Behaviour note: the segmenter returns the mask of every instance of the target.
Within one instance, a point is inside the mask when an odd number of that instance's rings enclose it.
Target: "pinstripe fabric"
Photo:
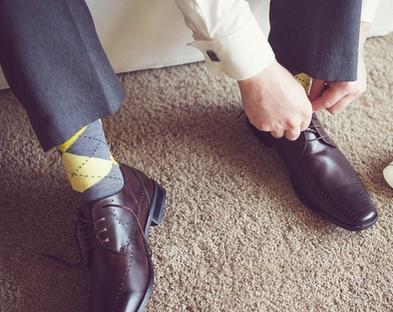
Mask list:
[[[279,62],[293,72],[304,72],[316,79],[320,79],[340,81],[351,81],[357,79],[357,67],[359,32],[362,0],[272,0],[270,11],[271,30],[269,40]]]
[[[0,0],[0,62],[8,82],[16,96],[25,108],[35,132],[42,146],[46,150],[65,141],[81,128],[100,118],[111,114],[117,110],[124,98],[125,93],[113,70],[110,65],[98,39],[91,15],[84,0]]]

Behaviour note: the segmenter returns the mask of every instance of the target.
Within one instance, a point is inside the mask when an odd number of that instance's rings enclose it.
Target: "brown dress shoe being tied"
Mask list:
[[[89,275],[89,312],[143,312],[152,292],[153,282],[153,268],[150,250],[147,242],[150,226],[160,224],[163,216],[165,203],[165,191],[156,183],[137,170],[121,164],[120,168],[125,180],[124,188],[118,193],[87,204],[81,207],[80,214],[80,229],[85,237]]]
[[[326,219],[339,226],[348,230],[355,231],[364,230],[377,222],[377,213],[367,191],[349,162],[325,132],[315,114],[314,114],[309,128],[302,132],[301,136],[295,141],[290,141],[285,138],[277,139],[272,137],[270,133],[257,130],[253,125],[249,124],[255,134],[265,145],[274,147],[284,161],[288,170],[293,187],[300,200],[308,207],[316,212]]]

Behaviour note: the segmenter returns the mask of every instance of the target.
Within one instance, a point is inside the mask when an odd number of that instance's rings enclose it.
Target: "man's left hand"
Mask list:
[[[364,42],[365,42],[370,24],[366,23],[362,23],[360,33],[359,51],[358,60],[358,73],[356,81],[335,81],[313,80],[312,86],[310,92],[310,99],[312,103],[313,109],[315,111],[322,109],[327,109],[331,114],[336,114],[343,109],[350,103],[360,97],[367,89],[367,74],[366,67],[364,62],[363,53]]]

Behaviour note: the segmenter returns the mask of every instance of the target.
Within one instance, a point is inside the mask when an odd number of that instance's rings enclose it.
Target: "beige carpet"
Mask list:
[[[341,147],[360,174],[370,192],[380,214],[379,223],[370,230],[357,234],[335,228],[306,209],[297,199],[292,191],[282,163],[273,151],[260,145],[246,127],[244,120],[235,118],[241,110],[235,83],[228,80],[208,77],[204,65],[198,64],[127,74],[121,77],[129,95],[121,111],[105,123],[108,135],[117,159],[141,169],[162,183],[170,194],[164,224],[153,231],[151,240],[156,270],[156,286],[148,311],[177,311],[393,311],[393,191],[384,182],[381,171],[393,158],[393,35],[383,38],[370,39],[367,45],[367,62],[369,66],[370,84],[367,94],[338,117],[321,114],[327,130]],[[80,312],[86,310],[87,278],[85,269],[72,269],[38,258],[42,252],[53,252],[73,260],[78,257],[73,238],[73,223],[77,210],[73,194],[68,185],[57,152],[43,153],[39,148],[23,111],[10,91],[2,91],[0,98],[0,311],[39,311]]]

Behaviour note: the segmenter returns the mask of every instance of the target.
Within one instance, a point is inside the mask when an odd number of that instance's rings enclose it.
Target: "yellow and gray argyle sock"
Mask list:
[[[312,83],[312,78],[308,75],[304,73],[299,73],[295,75],[294,74],[294,78],[302,85],[305,90],[307,94],[309,94],[311,89]]]
[[[82,194],[82,200],[85,201],[95,200],[115,193],[122,189],[124,182],[122,174],[118,164],[113,158],[106,140],[101,121],[98,120],[81,129],[68,140],[57,148],[62,154],[62,161],[73,190]]]

